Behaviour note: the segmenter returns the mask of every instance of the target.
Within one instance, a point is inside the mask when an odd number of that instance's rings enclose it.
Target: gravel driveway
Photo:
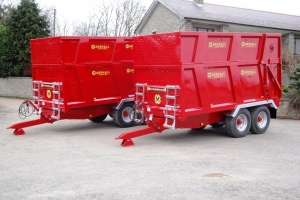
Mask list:
[[[110,199],[136,199],[140,200],[153,199],[178,199],[182,200],[199,199],[247,199],[300,199],[300,121],[278,119],[272,120],[269,129],[265,134],[259,135],[250,134],[243,138],[231,138],[227,136],[224,128],[217,129],[207,128],[200,132],[187,129],[169,130],[157,135],[157,133],[134,139],[135,146],[125,148],[120,146],[121,141],[113,138],[126,131],[144,127],[138,126],[126,129],[117,127],[109,116],[104,122],[99,124],[93,123],[88,120],[65,120],[24,129],[27,134],[20,136],[13,135],[13,130],[5,129],[11,124],[22,121],[18,116],[17,111],[22,99],[0,98],[0,200],[21,199]]]

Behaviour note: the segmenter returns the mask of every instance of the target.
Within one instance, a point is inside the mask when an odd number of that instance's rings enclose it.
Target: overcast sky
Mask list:
[[[105,2],[109,2],[111,0],[35,0],[42,8],[47,7],[55,7],[57,11],[57,16],[61,21],[67,20],[80,22],[85,20],[89,15],[89,13],[95,13],[97,6]],[[281,13],[300,16],[299,0],[238,0],[204,0],[205,3],[211,3],[221,5],[225,5],[229,6],[246,8],[251,9],[267,11],[272,12]],[[148,8],[151,4],[153,0],[137,0],[139,1]]]

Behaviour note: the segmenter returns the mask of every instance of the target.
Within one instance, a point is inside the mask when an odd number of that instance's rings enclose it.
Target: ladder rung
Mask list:
[[[145,85],[146,84],[141,84],[137,83],[136,86],[140,87],[144,87]]]
[[[145,94],[137,92],[135,94],[138,96],[143,96]]]
[[[169,109],[175,110],[173,109],[179,109],[179,106],[165,105],[166,109],[170,110]]]
[[[55,111],[59,111],[60,109],[61,108],[57,108],[53,107],[52,110]]]
[[[164,124],[163,126],[166,128],[173,129],[173,126],[172,125]]]
[[[176,96],[168,95],[166,95],[166,98],[169,99],[176,99]]]
[[[34,92],[38,92],[40,90],[36,89],[33,89]]]
[[[178,89],[180,87],[176,86],[172,86],[168,85],[165,87],[168,89]]]
[[[52,91],[53,94],[59,94],[59,91]]]
[[[166,118],[171,119],[175,119],[175,116],[169,115],[165,115]]]
[[[54,119],[58,120],[58,117],[57,116],[53,116],[52,114],[51,118]]]

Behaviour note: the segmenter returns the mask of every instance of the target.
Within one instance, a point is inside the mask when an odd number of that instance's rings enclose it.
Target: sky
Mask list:
[[[56,8],[57,18],[61,21],[65,21],[84,22],[88,17],[90,13],[95,13],[96,11],[97,5],[111,1],[109,0],[35,0],[40,6],[42,8],[49,7]],[[205,3],[209,3],[228,6],[246,8],[250,9],[266,11],[271,12],[280,13],[300,16],[299,0],[242,0],[204,0]],[[138,0],[142,4],[148,8],[154,0]]]

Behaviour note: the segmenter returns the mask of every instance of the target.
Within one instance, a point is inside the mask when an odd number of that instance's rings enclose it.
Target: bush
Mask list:
[[[296,69],[295,67],[295,70],[291,76],[292,83],[291,83],[289,87],[290,89],[286,96],[288,98],[289,104],[290,109],[295,109],[296,111],[300,111],[300,65],[297,65]]]
[[[299,59],[295,58],[293,55],[288,49],[284,48],[282,50],[282,68],[288,71],[289,75],[292,75],[295,70],[296,67],[299,62]]]

